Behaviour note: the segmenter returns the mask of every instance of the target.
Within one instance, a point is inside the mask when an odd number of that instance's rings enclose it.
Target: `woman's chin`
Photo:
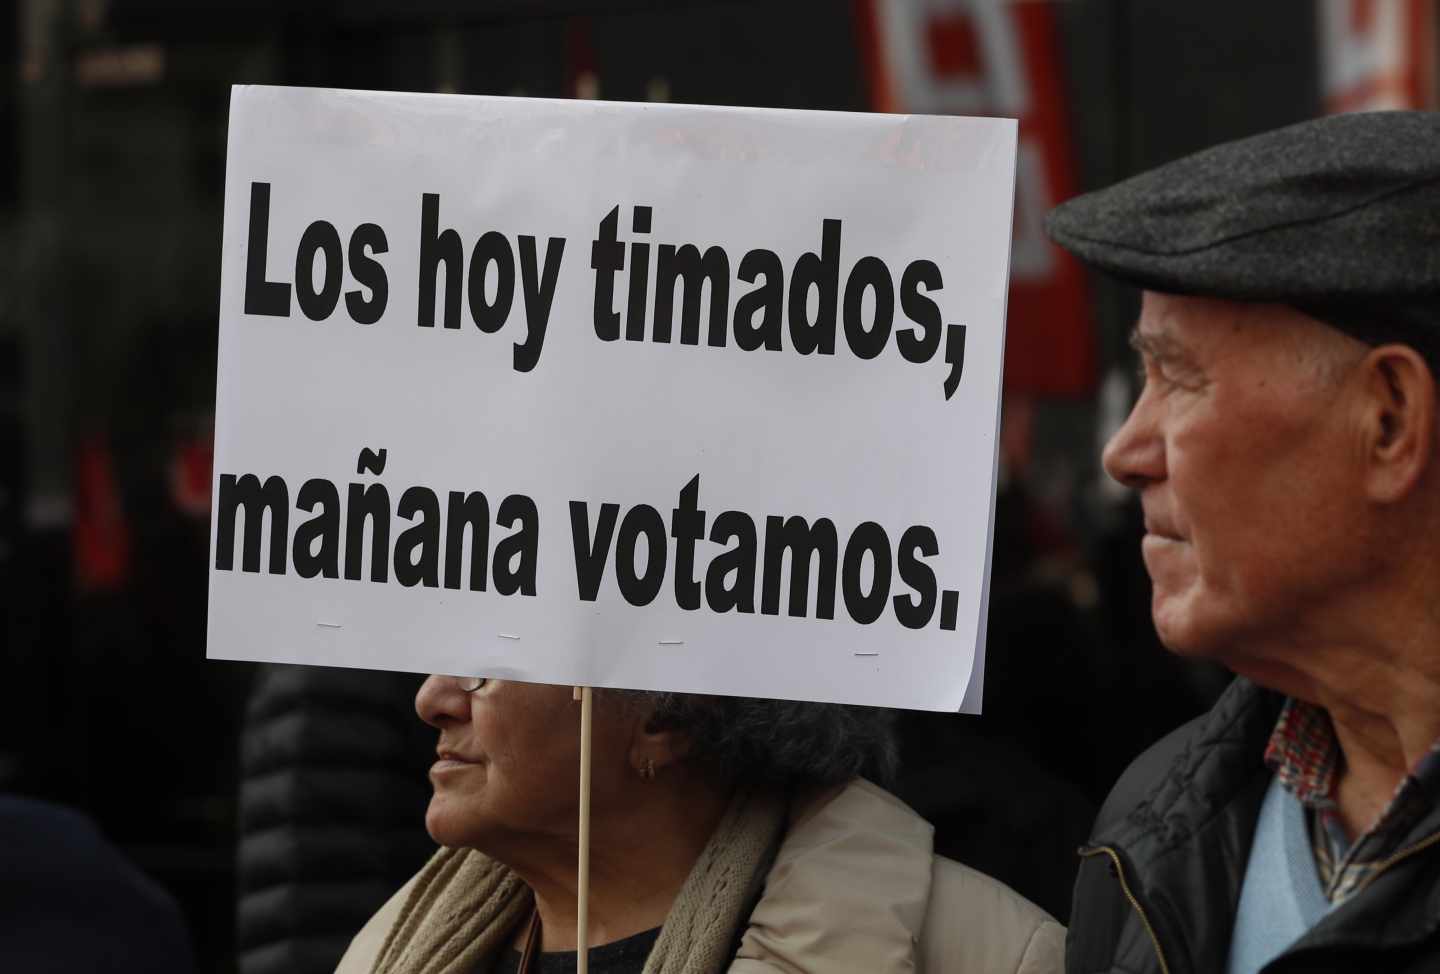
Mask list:
[[[437,844],[447,847],[467,846],[472,844],[468,839],[474,829],[458,814],[455,803],[438,794],[432,797],[425,819],[425,825],[428,833]]]

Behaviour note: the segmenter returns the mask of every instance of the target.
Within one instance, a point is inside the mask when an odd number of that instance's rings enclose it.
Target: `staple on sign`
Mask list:
[[[683,645],[685,641],[676,639],[671,639],[667,640],[660,640],[658,644],[663,646],[672,645]]]
[[[341,624],[324,622],[317,622],[315,626],[322,628],[335,629],[339,629],[343,628]]]
[[[854,655],[858,657],[878,657],[879,653],[877,652],[855,652]]]
[[[498,633],[499,637],[502,638],[514,640],[519,640],[520,636],[515,634],[503,633]]]

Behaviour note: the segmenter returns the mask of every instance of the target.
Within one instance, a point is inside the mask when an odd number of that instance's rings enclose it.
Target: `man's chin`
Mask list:
[[[1229,644],[1220,634],[1201,624],[1183,598],[1178,596],[1166,596],[1157,589],[1152,601],[1152,619],[1161,644],[1172,653],[1183,658],[1217,660],[1225,654],[1225,646]]]

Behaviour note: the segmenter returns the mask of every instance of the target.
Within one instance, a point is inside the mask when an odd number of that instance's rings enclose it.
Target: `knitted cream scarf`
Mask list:
[[[475,850],[442,849],[425,865],[388,935],[374,965],[373,974],[474,974],[487,969],[510,942],[516,929],[532,908],[532,894],[514,872]],[[737,933],[754,904],[779,845],[786,812],[784,801],[771,793],[742,791],[733,799],[674,902],[644,968],[644,974],[720,974],[729,967]]]

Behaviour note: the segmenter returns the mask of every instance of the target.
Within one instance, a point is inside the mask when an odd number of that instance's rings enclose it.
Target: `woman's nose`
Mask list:
[[[1102,465],[1110,477],[1125,486],[1140,489],[1165,479],[1166,467],[1164,438],[1158,428],[1155,407],[1143,391],[1125,421],[1109,440],[1102,454]]]
[[[415,710],[422,721],[438,729],[448,724],[469,719],[469,696],[459,687],[459,681],[452,677],[431,674],[422,684],[416,695]]]

